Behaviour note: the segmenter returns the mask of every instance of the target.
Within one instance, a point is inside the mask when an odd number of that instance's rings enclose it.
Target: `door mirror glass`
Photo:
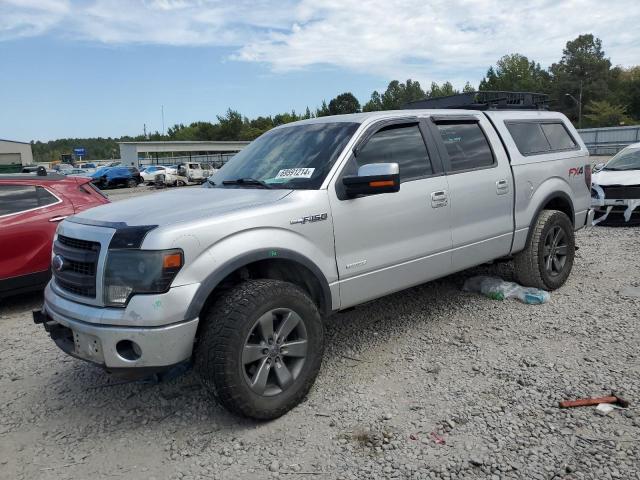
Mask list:
[[[595,165],[593,170],[595,171],[593,172],[597,172],[601,170],[605,167],[606,164],[604,163],[599,163]]]
[[[377,194],[398,192],[400,188],[400,182],[399,165],[396,163],[375,163],[371,164],[366,164],[359,167],[357,176],[347,176],[343,177],[342,182],[345,188],[346,195],[351,198],[361,195],[373,195]]]

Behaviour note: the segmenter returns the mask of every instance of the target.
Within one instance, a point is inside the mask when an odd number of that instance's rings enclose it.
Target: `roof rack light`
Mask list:
[[[480,92],[469,92],[450,96],[431,98],[411,102],[404,106],[405,109],[460,109],[483,110],[549,110],[549,96],[545,94],[529,92],[489,91],[482,91]]]

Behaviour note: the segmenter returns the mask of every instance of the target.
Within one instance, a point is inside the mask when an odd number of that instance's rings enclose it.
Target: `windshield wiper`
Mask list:
[[[263,181],[251,178],[239,178],[234,180],[225,180],[221,183],[224,185],[243,185],[258,186],[262,188],[271,189],[274,187]]]

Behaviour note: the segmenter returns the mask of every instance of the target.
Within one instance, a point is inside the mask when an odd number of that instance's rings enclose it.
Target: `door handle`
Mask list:
[[[431,192],[431,204],[432,208],[437,208],[446,206],[448,203],[448,198],[447,191],[441,191]]]
[[[507,180],[503,179],[496,181],[496,191],[498,195],[502,195],[508,193],[509,191],[509,185]]]
[[[55,216],[49,219],[49,222],[58,222],[63,220],[68,217],[66,216],[68,215],[63,215],[65,216]]]

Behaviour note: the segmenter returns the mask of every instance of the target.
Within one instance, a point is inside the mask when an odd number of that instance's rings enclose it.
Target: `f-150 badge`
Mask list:
[[[327,213],[321,213],[323,214],[319,214],[307,216],[296,219],[290,221],[290,224],[303,224],[321,221],[325,220],[329,217]]]

